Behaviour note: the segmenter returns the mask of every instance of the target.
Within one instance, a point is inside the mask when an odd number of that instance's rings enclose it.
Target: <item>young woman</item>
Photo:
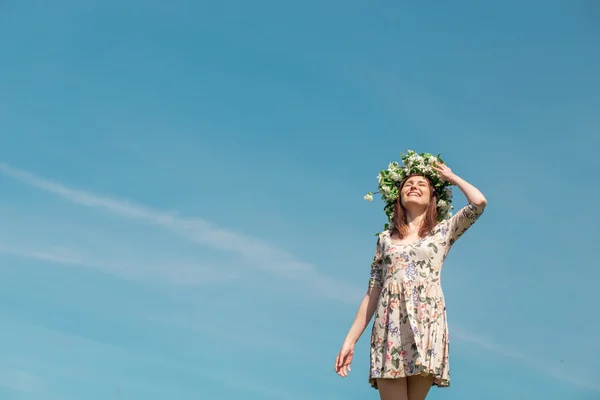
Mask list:
[[[452,245],[482,214],[487,203],[486,199],[479,190],[455,174],[439,158],[409,151],[401,168],[396,162],[380,173],[379,185],[390,223],[389,228],[379,234],[367,291],[335,362],[335,370],[341,377],[346,377],[350,369],[356,343],[375,313],[371,337],[369,383],[379,391],[381,400],[425,400],[431,386],[448,387],[450,383],[448,356],[449,345],[445,303],[440,281],[442,265]],[[458,186],[469,203],[453,216],[449,216],[451,197],[450,185]],[[372,201],[372,192],[364,198]]]

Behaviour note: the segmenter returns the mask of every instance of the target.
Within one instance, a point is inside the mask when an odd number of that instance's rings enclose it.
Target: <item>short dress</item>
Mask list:
[[[370,366],[369,383],[377,390],[377,378],[400,378],[415,375],[433,375],[434,379],[433,386],[448,387],[450,383],[448,330],[445,301],[440,281],[440,276],[442,265],[452,245],[479,217],[485,208],[469,203],[450,218],[439,223],[429,234],[413,243],[400,245],[392,243],[389,229],[379,234],[368,286],[382,288],[373,322],[370,350]]]

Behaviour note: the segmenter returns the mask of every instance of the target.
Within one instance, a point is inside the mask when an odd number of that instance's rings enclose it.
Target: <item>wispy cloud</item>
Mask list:
[[[39,390],[44,382],[34,373],[19,367],[12,365],[0,365],[0,387],[19,392],[34,392]]]
[[[0,244],[0,254],[22,258],[31,259],[62,265],[95,269],[129,280],[137,281],[160,282],[187,286],[228,281],[240,278],[242,273],[230,269],[226,271],[210,266],[200,265],[193,263],[169,262],[168,265],[145,262],[139,263],[103,262],[74,250],[66,248],[38,249],[28,249],[9,247]]]
[[[199,218],[185,218],[173,213],[167,213],[127,201],[108,197],[77,189],[41,178],[31,173],[0,163],[0,172],[30,186],[58,196],[70,202],[89,207],[101,208],[113,214],[161,227],[191,242],[241,256],[253,267],[286,278],[304,282],[314,293],[340,301],[355,304],[364,293],[364,289],[332,279],[318,270],[314,265],[300,261],[292,255],[263,241],[241,233],[223,229]],[[517,360],[551,377],[562,380],[576,386],[600,392],[600,386],[585,380],[565,374],[562,368],[552,366],[536,358],[493,341],[474,336],[457,328],[455,334],[457,338],[505,357]],[[122,270],[124,266],[109,264],[98,264],[91,260],[87,260],[67,252],[19,252],[8,249],[0,249],[11,254],[66,264],[78,264],[101,268]]]
[[[30,356],[21,354],[15,355],[3,354],[4,362],[0,363],[0,386],[18,392],[40,393],[45,389],[42,375],[49,384],[53,379],[74,379],[78,386],[83,384],[98,390],[105,390],[107,386],[118,388],[125,394],[130,390],[151,391],[156,388],[143,383],[142,387],[136,379],[129,380],[118,374],[112,374],[104,369],[106,365],[120,364],[114,360],[123,360],[124,365],[134,358],[151,368],[164,368],[170,370],[180,370],[182,374],[217,383],[227,388],[236,388],[259,395],[263,398],[275,400],[295,400],[307,397],[300,395],[290,395],[276,384],[269,383],[264,385],[252,378],[252,371],[228,368],[227,374],[217,369],[209,370],[198,368],[198,364],[188,361],[176,360],[158,351],[146,351],[87,338],[75,333],[49,328],[23,321],[14,321],[13,327],[23,324],[31,334],[27,340],[36,344],[50,345],[53,350],[51,358],[40,357],[36,354]],[[94,386],[99,384],[98,377],[102,377],[104,387]],[[38,398],[47,398],[50,390]],[[95,363],[86,363],[86,359],[94,359]],[[166,383],[159,380],[158,387]],[[117,366],[116,371],[122,370]],[[236,379],[231,379],[232,374]]]
[[[600,384],[565,372],[566,369],[560,366],[555,362],[545,362],[522,351],[496,342],[492,340],[486,339],[472,335],[458,328],[454,328],[452,334],[459,339],[477,346],[488,350],[506,358],[510,358],[520,362],[521,364],[526,365],[551,377],[581,388],[600,392]]]
[[[200,218],[184,218],[172,213],[163,212],[138,204],[68,187],[64,185],[41,178],[29,172],[13,168],[0,162],[0,172],[30,186],[58,196],[70,202],[88,207],[101,208],[113,214],[161,227],[191,242],[207,246],[214,249],[236,254],[247,260],[246,264],[258,269],[275,274],[284,278],[292,279],[296,282],[302,282],[319,295],[340,301],[353,303],[364,294],[364,289],[349,284],[345,284],[324,274],[313,265],[299,260],[294,256],[263,241],[241,233],[223,229]]]

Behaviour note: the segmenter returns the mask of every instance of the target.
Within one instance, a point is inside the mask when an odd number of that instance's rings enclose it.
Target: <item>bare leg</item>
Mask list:
[[[411,376],[407,378],[407,386],[408,400],[425,400],[426,397],[433,384],[434,378],[431,374],[426,376]]]
[[[409,400],[407,389],[407,378],[398,378],[396,379],[377,379],[377,384],[381,400]]]

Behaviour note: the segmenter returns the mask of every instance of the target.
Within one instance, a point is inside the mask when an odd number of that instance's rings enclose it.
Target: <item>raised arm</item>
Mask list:
[[[436,171],[445,179],[452,184],[458,187],[465,196],[468,202],[472,204],[478,208],[483,208],[487,205],[487,201],[484,195],[475,187],[471,184],[466,181],[455,174],[452,171],[447,165],[443,164],[436,163]]]
[[[450,220],[448,224],[448,229],[449,233],[448,242],[450,246],[476,221],[483,212],[487,204],[487,200],[483,194],[474,186],[452,172],[452,171],[447,165],[437,163],[435,168],[441,176],[449,182],[458,187],[466,197],[468,204],[456,213]]]

